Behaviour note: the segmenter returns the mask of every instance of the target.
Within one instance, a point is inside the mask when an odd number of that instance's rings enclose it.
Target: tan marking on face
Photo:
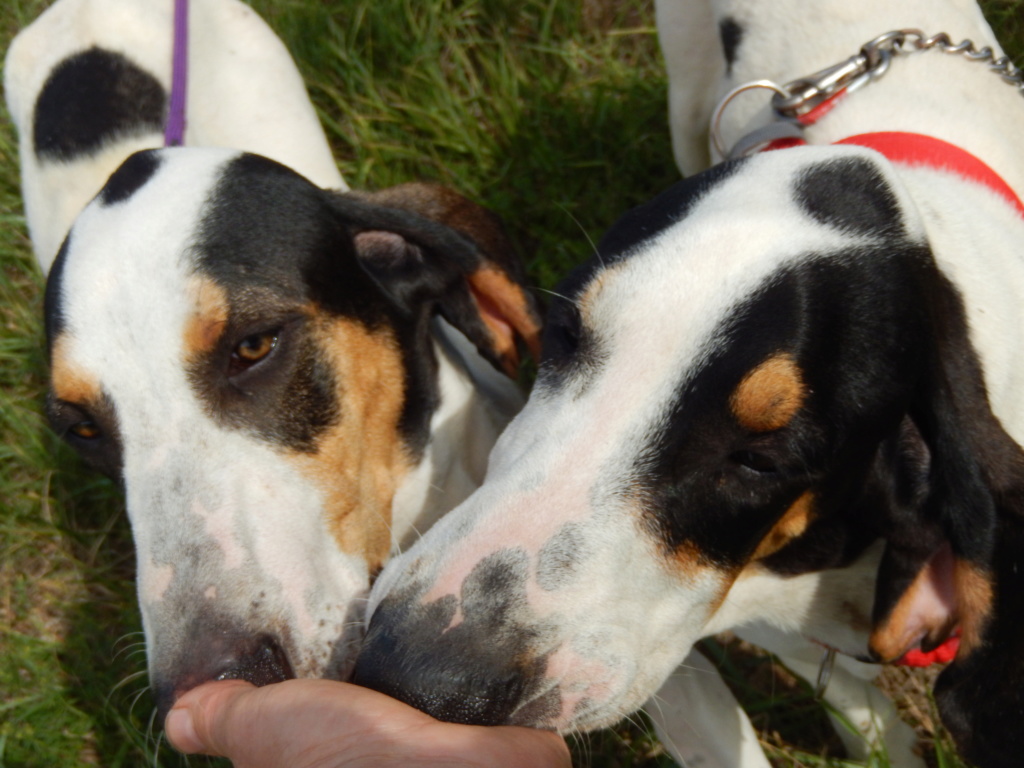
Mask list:
[[[540,323],[522,289],[502,272],[485,266],[468,277],[472,295],[477,304],[481,317],[491,334],[495,351],[504,364],[506,374],[515,376],[518,365],[518,354],[516,348],[516,335],[524,340],[535,359],[540,359]]]
[[[672,552],[671,559],[671,565],[674,572],[688,579],[694,579],[705,570],[711,566],[706,557],[692,542],[685,541]]]
[[[787,544],[804,533],[816,515],[813,507],[814,495],[808,490],[794,502],[759,544],[752,557],[753,561],[761,560],[779,551]]]
[[[226,291],[211,280],[197,276],[191,279],[189,289],[193,310],[185,326],[183,342],[185,361],[191,361],[213,349],[217,343],[227,324],[229,309]]]
[[[62,401],[75,404],[85,404],[99,401],[103,394],[98,379],[72,361],[68,351],[71,341],[67,334],[61,334],[53,343],[51,357],[51,387],[54,397]]]
[[[714,615],[725,601],[740,572],[734,569],[724,570],[715,564],[699,549],[691,542],[684,542],[673,551],[670,560],[670,569],[682,582],[705,583],[709,574],[714,573],[719,577],[713,593],[708,595],[706,605],[708,618]]]
[[[342,551],[365,558],[372,573],[383,565],[391,549],[391,511],[392,499],[401,479],[412,468],[398,429],[404,398],[404,369],[397,343],[389,331],[372,332],[357,322],[343,318],[319,321],[317,342],[335,372],[338,384],[338,398],[341,414],[338,424],[321,437],[315,455],[295,454],[300,469],[324,492],[328,528]]]
[[[706,611],[705,622],[717,613],[727,598],[733,585],[742,574],[742,570],[735,568],[724,568],[715,562],[692,541],[685,540],[673,549],[666,560],[667,571],[681,583],[697,585],[705,595],[703,604]],[[709,578],[714,580],[714,587],[708,588]]]
[[[958,658],[963,658],[977,648],[982,643],[982,634],[992,608],[993,590],[990,575],[971,563],[958,560],[955,565],[953,575],[961,637]]]
[[[791,354],[781,353],[770,357],[748,373],[739,384],[730,399],[730,407],[738,422],[745,428],[754,432],[764,432],[778,429],[788,424],[803,405],[806,395],[806,390],[799,367]]]

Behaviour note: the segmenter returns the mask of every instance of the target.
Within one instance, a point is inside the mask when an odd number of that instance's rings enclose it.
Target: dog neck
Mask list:
[[[985,66],[934,50],[894,57],[885,75],[837,102],[833,110],[805,131],[808,144],[831,144],[852,135],[887,131],[927,134],[961,147],[1000,172],[1019,196],[1024,196],[1024,172],[1014,138],[1024,119],[1024,99]],[[763,78],[783,84],[849,58],[868,41],[885,32],[910,27],[921,29],[926,35],[946,31],[954,40],[971,39],[977,48],[989,45],[998,57],[1004,55],[991,30],[973,3],[911,1],[899,4],[870,0],[848,9],[830,8],[828,24],[823,25],[799,3],[777,3],[764,7],[746,0],[721,0],[715,3],[716,18],[730,20],[742,30],[728,75],[729,87]],[[722,121],[724,134],[733,138],[746,135],[771,120],[765,97],[760,95],[739,99]]]

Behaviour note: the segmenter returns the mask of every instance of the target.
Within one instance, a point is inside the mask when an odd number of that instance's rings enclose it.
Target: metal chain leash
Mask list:
[[[882,34],[862,46],[858,53],[844,61],[808,76],[780,85],[768,80],[758,80],[742,84],[725,95],[711,115],[711,144],[721,157],[745,155],[776,139],[797,137],[801,135],[800,118],[845,89],[849,92],[884,75],[894,57],[934,49],[946,53],[964,56],[967,60],[984,64],[1024,96],[1024,73],[1005,56],[996,59],[994,51],[987,45],[978,50],[972,41],[966,40],[954,45],[948,34],[943,32],[927,37],[918,29],[901,29]],[[721,137],[721,120],[726,107],[738,94],[755,89],[765,89],[773,92],[771,106],[780,120],[754,131],[728,150]]]
[[[978,50],[972,41],[966,39],[955,45],[947,33],[943,32],[927,37],[918,29],[903,29],[885,33],[864,44],[859,52],[845,61],[808,76],[791,81],[781,86],[771,101],[775,111],[784,117],[797,118],[843,89],[863,80],[874,80],[885,74],[893,57],[933,49],[946,53],[960,55],[970,61],[987,64],[989,70],[998,75],[1024,96],[1024,73],[1005,56],[996,59],[994,51],[987,45]]]

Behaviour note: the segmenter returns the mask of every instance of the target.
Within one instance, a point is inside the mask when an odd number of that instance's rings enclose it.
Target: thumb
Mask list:
[[[203,685],[188,692],[177,701],[167,716],[164,727],[167,738],[174,748],[185,753],[201,753],[220,756],[225,756],[231,752],[235,720],[246,720],[244,711],[239,719],[238,707],[245,709],[252,706],[245,695],[256,690],[254,686],[240,679]]]
[[[297,768],[316,761],[321,745],[327,753],[344,752],[349,745],[345,732],[357,730],[359,718],[353,714],[349,693],[361,689],[328,680],[291,680],[259,688],[243,681],[231,680],[205,684],[181,696],[167,717],[164,730],[172,746],[185,753],[199,753],[230,758],[237,768],[277,768],[283,764]]]
[[[204,684],[181,697],[166,718],[165,732],[173,747],[187,753],[197,752],[230,758],[237,768],[266,768],[315,766],[386,766],[434,768],[501,766],[516,768],[565,767],[571,765],[566,744],[557,734],[524,728],[467,726],[444,723],[375,691],[335,681],[304,679],[283,682],[258,688],[241,681],[226,681]]]

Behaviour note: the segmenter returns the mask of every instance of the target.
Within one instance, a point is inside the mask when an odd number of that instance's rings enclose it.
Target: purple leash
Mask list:
[[[171,91],[169,100],[168,115],[164,137],[164,146],[181,146],[184,141],[188,69],[187,65],[188,51],[188,0],[175,0],[174,18]]]

